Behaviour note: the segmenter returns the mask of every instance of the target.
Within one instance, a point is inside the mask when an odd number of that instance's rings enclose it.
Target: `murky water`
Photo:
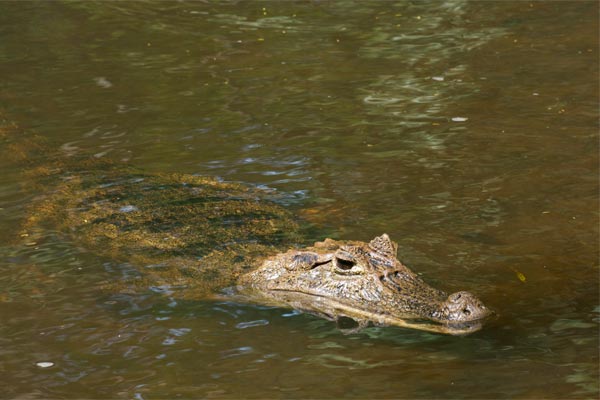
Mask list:
[[[482,331],[468,337],[450,337],[396,328],[370,328],[346,336],[331,322],[289,310],[228,302],[181,301],[163,293],[120,294],[103,291],[98,282],[125,279],[129,268],[49,229],[34,243],[18,237],[18,223],[26,216],[26,206],[45,189],[31,189],[19,166],[2,159],[0,181],[0,365],[2,398],[592,398],[599,395],[598,180],[598,3],[594,1],[540,2],[429,2],[150,2],[0,2],[0,105],[5,115],[29,132],[37,132],[64,153],[108,158],[151,171],[182,172],[213,176],[276,190],[279,202],[307,221],[306,244],[327,237],[367,240],[386,231],[399,245],[401,258],[433,285],[448,290],[471,289],[501,316]]]

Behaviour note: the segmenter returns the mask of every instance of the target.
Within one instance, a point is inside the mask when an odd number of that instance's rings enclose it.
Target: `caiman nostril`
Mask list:
[[[490,311],[484,306],[482,302],[469,292],[461,291],[449,295],[445,304],[446,315],[449,320],[463,322],[482,319],[490,315]]]

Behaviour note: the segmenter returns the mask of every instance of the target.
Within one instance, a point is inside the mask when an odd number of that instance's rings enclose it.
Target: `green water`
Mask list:
[[[126,279],[131,267],[99,256],[49,228],[36,243],[20,241],[18,225],[32,199],[52,189],[23,192],[29,183],[18,166],[0,159],[0,398],[508,398],[598,398],[598,349],[600,312],[598,262],[598,3],[594,1],[512,2],[87,2],[0,2],[0,109],[27,132],[36,132],[62,152],[114,160],[146,170],[201,174],[274,190],[280,203],[309,223],[306,243],[328,237],[366,241],[386,231],[399,244],[400,258],[433,285],[448,291],[471,290],[500,315],[482,331],[468,337],[449,337],[396,328],[371,328],[346,336],[331,322],[289,310],[228,302],[187,302],[150,290],[139,294],[106,293],[98,282]]]

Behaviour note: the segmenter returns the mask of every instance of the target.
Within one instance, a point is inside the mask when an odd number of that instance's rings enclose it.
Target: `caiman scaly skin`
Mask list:
[[[357,322],[359,328],[370,324],[399,326],[450,334],[465,334],[478,330],[490,311],[470,292],[459,292],[449,295],[428,285],[396,258],[397,246],[385,233],[369,242],[325,240],[305,248],[299,248],[298,224],[290,213],[268,199],[264,191],[238,184],[221,182],[212,178],[183,174],[148,173],[123,164],[93,157],[68,154],[50,150],[42,137],[24,132],[15,124],[3,120],[0,115],[0,151],[4,159],[22,167],[24,187],[34,188],[35,198],[27,208],[27,215],[18,235],[31,241],[49,230],[62,233],[66,239],[107,259],[133,266],[140,274],[131,279],[117,278],[99,285],[114,291],[138,291],[156,287],[168,288],[171,295],[189,299],[209,298],[228,286],[238,288],[239,298],[253,302],[291,307],[335,320],[350,318]]]

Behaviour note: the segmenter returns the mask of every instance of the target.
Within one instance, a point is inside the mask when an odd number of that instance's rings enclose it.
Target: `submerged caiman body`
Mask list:
[[[3,121],[0,125],[0,135],[4,156],[23,166],[23,180],[43,194],[36,197],[27,208],[27,215],[18,235],[30,239],[48,229],[61,232],[73,242],[111,260],[127,263],[140,272],[135,278],[101,283],[106,287],[120,291],[161,288],[177,296],[192,299],[208,298],[224,288],[235,288],[238,298],[258,303],[295,308],[333,320],[352,319],[359,328],[369,324],[401,326],[449,334],[466,334],[478,330],[490,311],[470,292],[460,292],[449,295],[430,286],[397,259],[397,246],[385,233],[369,242],[326,240],[301,249],[297,224],[291,214],[269,199],[264,191],[250,187],[187,174],[150,174],[125,165],[90,157],[74,156],[48,151],[41,138],[24,132],[13,124]]]

